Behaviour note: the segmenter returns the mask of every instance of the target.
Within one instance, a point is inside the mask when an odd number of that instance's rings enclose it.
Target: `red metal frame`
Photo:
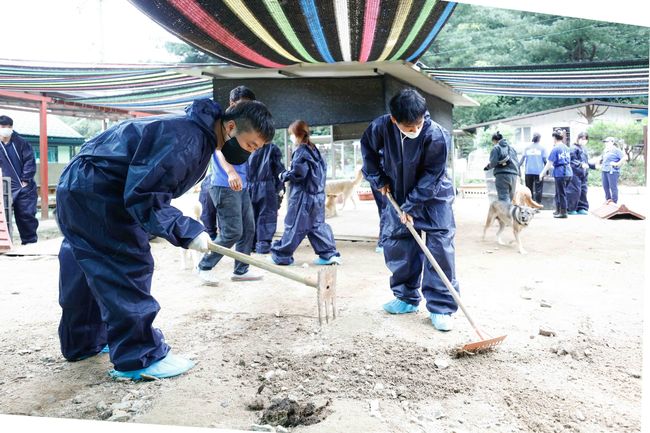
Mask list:
[[[41,212],[41,219],[44,220],[48,219],[49,207],[48,152],[47,117],[47,111],[48,103],[55,105],[59,105],[83,108],[106,113],[113,113],[127,115],[135,117],[141,117],[155,115],[151,113],[124,110],[115,108],[96,106],[87,104],[68,101],[63,101],[45,96],[32,94],[28,93],[0,90],[0,97],[39,102],[40,128],[40,137],[39,141],[40,157],[40,182]]]

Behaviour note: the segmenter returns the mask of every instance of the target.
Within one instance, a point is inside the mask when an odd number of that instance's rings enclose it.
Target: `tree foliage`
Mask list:
[[[167,51],[179,57],[179,63],[220,63],[220,60],[189,45],[184,43],[170,42],[166,42],[165,47]]]
[[[427,66],[441,68],[504,66],[643,59],[648,59],[650,28],[557,16],[500,9],[467,4],[458,4],[449,21],[420,60]],[[457,127],[580,103],[584,99],[548,98],[529,98],[498,96],[470,95],[482,105],[477,108],[465,107],[454,109],[454,126]],[[632,103],[647,103],[647,98],[610,98],[611,102]]]

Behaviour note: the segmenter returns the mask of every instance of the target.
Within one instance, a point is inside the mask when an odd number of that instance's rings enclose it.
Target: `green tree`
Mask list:
[[[420,60],[424,65],[441,69],[446,68],[550,64],[563,63],[641,59],[648,59],[650,28],[549,15],[523,12],[466,4],[458,4],[453,14],[430,48]],[[502,96],[470,95],[480,103],[481,107],[474,108],[464,107],[454,108],[454,127],[463,126],[585,102],[581,99],[551,98],[518,98]],[[632,103],[647,103],[647,98],[611,98],[611,102]]]
[[[222,61],[187,44],[174,42],[165,42],[165,49],[169,52],[180,57],[179,63],[221,63]]]

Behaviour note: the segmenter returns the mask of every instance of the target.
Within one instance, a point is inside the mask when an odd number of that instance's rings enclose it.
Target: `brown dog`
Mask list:
[[[523,206],[535,209],[542,209],[543,205],[539,204],[532,199],[532,194],[530,189],[524,185],[520,184],[517,184],[512,202],[515,205],[519,206]]]
[[[336,200],[338,196],[336,195],[329,195],[329,193],[326,197],[325,208],[325,218],[329,218],[334,217],[338,215],[336,205]]]
[[[489,210],[483,233],[483,240],[485,240],[485,236],[488,229],[496,219],[500,225],[497,234],[497,242],[501,245],[506,245],[501,238],[501,235],[506,226],[512,226],[515,239],[517,243],[520,254],[526,254],[521,242],[520,233],[530,222],[533,218],[536,211],[529,207],[515,205],[502,201],[496,200],[490,204]]]
[[[358,170],[356,177],[351,180],[334,180],[326,182],[325,193],[328,197],[332,195],[336,196],[343,195],[343,205],[341,210],[345,207],[347,200],[351,199],[356,210],[356,202],[354,196],[356,187],[360,184],[363,179],[362,170]]]

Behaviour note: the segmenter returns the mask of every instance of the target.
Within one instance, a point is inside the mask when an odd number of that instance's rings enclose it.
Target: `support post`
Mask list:
[[[40,138],[39,142],[40,156],[40,185],[41,207],[41,220],[47,220],[49,212],[49,194],[48,190],[49,186],[48,177],[48,146],[47,123],[47,103],[45,100],[41,100],[40,107]]]

